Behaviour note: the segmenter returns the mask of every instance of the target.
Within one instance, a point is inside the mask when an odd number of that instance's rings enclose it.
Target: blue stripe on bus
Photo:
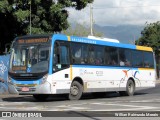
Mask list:
[[[118,43],[114,42],[110,42],[101,40],[91,39],[80,37],[71,36],[71,41],[76,42],[87,43],[92,44],[103,45],[112,46],[125,48],[136,49],[136,46],[135,45],[127,44]]]
[[[72,65],[73,69],[74,67],[77,68],[95,68],[108,69],[130,69],[132,68],[130,67],[126,67],[122,66],[124,67],[114,66],[99,66],[85,65]],[[139,69],[137,68],[133,68],[131,69],[137,70]]]
[[[60,34],[54,34],[52,38],[53,41],[57,40],[61,40],[68,41],[68,39],[66,35]]]
[[[54,50],[53,52],[54,48],[54,42],[55,40],[53,35],[52,37],[51,40],[52,38],[51,45],[51,52],[50,57],[49,70],[49,75],[53,74],[52,73],[52,68],[53,60],[53,56],[54,52],[53,54]]]
[[[37,80],[35,81],[36,80],[28,81],[19,81],[21,80],[17,81],[13,79],[12,80],[13,84],[40,84],[42,80]]]
[[[54,34],[51,39],[52,39],[51,46],[51,53],[50,58],[49,71],[49,75],[53,74],[52,73],[53,62],[54,48],[54,44],[56,40],[61,40],[68,41],[68,39],[66,35]]]
[[[117,47],[128,48],[132,49],[136,49],[136,46],[135,45],[125,44],[117,43],[111,42],[101,41],[97,41],[95,42],[99,45],[103,45]]]
[[[86,43],[92,44],[103,45],[112,46],[125,48],[136,49],[136,46],[131,44],[126,44],[111,42],[101,40],[91,39],[90,39],[83,37],[70,36],[71,40],[71,41],[75,42]],[[68,39],[66,35],[58,34],[56,34],[51,38],[55,40],[53,41],[57,40],[61,40],[68,41]]]

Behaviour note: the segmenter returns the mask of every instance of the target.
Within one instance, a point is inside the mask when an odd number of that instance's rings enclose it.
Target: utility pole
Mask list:
[[[31,7],[31,0],[30,1],[30,36],[32,34],[31,27],[32,27],[31,22],[31,13],[32,15],[31,10],[32,10]]]
[[[93,35],[93,8],[91,3],[90,5],[90,33],[92,37]]]

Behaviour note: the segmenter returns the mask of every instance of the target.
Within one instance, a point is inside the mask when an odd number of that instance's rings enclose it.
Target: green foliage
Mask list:
[[[157,74],[158,78],[160,76],[159,73],[159,69],[158,71],[160,64],[160,21],[159,21],[155,23],[149,23],[151,24],[146,23],[146,26],[142,32],[141,31],[142,37],[137,40],[136,43],[138,45],[142,45],[152,47],[155,53],[156,59],[157,66],[156,64],[157,70]]]
[[[5,45],[6,43],[10,43],[13,39],[13,38],[17,36],[29,34],[30,32],[30,27],[29,29],[30,23],[30,18],[31,16],[31,20],[32,32],[33,34],[50,33],[59,32],[63,30],[66,30],[69,26],[67,19],[69,15],[67,10],[65,9],[68,7],[72,7],[76,9],[76,10],[80,10],[87,6],[88,3],[92,3],[94,1],[92,0],[0,0],[0,36],[1,44],[0,48],[4,50],[4,47],[1,45]]]
[[[15,18],[16,17],[18,22],[25,21],[27,17],[28,17],[30,13],[29,10],[22,11],[24,10],[21,9],[15,12],[14,13]]]
[[[0,1],[0,9],[2,13],[5,13],[7,11],[8,7],[6,6],[8,6],[8,2],[4,0],[2,1]]]
[[[141,31],[142,37],[137,40],[136,43],[137,45],[141,45],[148,46],[152,47],[156,54],[156,55],[160,53],[160,21],[159,21],[155,23],[149,23],[151,24],[146,23],[146,26],[142,32]]]

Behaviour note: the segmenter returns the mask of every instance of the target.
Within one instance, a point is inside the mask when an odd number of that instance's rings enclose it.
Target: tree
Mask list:
[[[70,27],[66,30],[62,31],[62,33],[69,35],[79,36],[88,37],[86,36],[90,35],[90,28],[84,23],[82,24],[84,25],[82,25],[78,23],[74,24],[76,25],[71,24],[73,25],[69,26]],[[103,34],[95,30],[93,30],[94,36],[102,37]]]
[[[67,20],[69,14],[67,10],[64,8],[71,7],[72,7],[76,9],[76,10],[80,10],[87,6],[88,3],[92,3],[94,1],[92,0],[0,0],[0,44],[0,51],[4,50],[5,44],[10,42],[17,36],[25,35],[30,33],[30,23],[31,21],[32,34],[50,33],[59,32],[63,30],[66,30],[69,26],[69,24]]]
[[[137,45],[141,45],[148,46],[152,47],[155,53],[157,66],[157,73],[159,77],[159,73],[158,69],[160,66],[160,58],[159,60],[160,56],[160,21],[155,22],[157,23],[146,23],[146,26],[142,32],[141,31],[142,37],[137,40],[136,43]]]

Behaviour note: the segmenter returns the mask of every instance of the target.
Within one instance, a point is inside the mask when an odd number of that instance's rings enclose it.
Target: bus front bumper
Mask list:
[[[51,86],[49,82],[45,82],[45,83],[34,86],[29,86],[28,88],[27,84],[25,87],[25,85],[21,86],[14,85],[10,83],[8,83],[8,90],[10,94],[25,94],[23,95],[27,94],[25,95],[32,94],[51,94]],[[23,90],[23,88],[27,88],[29,90]]]

